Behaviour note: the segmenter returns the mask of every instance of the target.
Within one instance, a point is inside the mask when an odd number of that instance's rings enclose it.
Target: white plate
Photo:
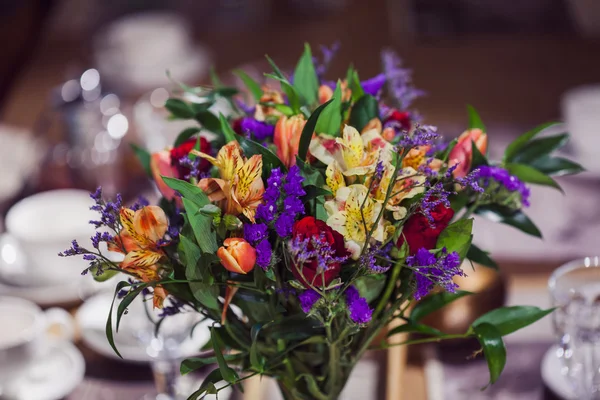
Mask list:
[[[546,352],[541,364],[541,374],[543,382],[547,385],[547,387],[557,395],[566,400],[575,400],[576,397],[566,377],[561,373],[562,365],[561,361],[557,353],[558,346],[554,345]]]
[[[113,296],[113,292],[102,292],[86,300],[76,313],[75,319],[80,329],[83,342],[95,351],[103,355],[114,359],[121,360],[111,347],[106,337],[105,328]],[[114,343],[125,361],[144,363],[150,362],[154,359],[147,352],[147,348],[136,336],[136,324],[142,319],[147,318],[142,311],[133,309],[137,300],[129,307],[130,312],[122,316],[119,332],[114,332]],[[186,358],[196,355],[200,352],[200,348],[210,340],[209,322],[203,322],[194,329],[191,337],[187,336],[178,347],[181,357]],[[113,313],[117,313],[118,299],[113,309]]]
[[[75,346],[69,342],[66,342],[49,348],[47,353],[34,363],[27,375],[18,379],[16,384],[18,400],[54,400],[66,397],[81,383],[84,377],[85,369],[85,362],[83,356]]]

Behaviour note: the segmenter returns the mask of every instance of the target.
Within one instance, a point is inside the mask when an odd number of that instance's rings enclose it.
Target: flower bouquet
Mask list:
[[[198,312],[211,321],[210,355],[185,360],[181,366],[182,374],[212,363],[217,365],[190,399],[214,393],[254,375],[275,377],[285,399],[338,399],[354,366],[367,350],[388,347],[385,337],[412,332],[418,336],[396,345],[476,337],[488,362],[491,383],[495,383],[505,364],[506,353],[502,337],[547,315],[551,311],[527,306],[496,309],[478,318],[465,333],[449,335],[420,322],[426,315],[469,293],[459,290],[452,277],[469,273],[461,267],[464,259],[496,269],[493,259],[472,242],[473,215],[488,217],[534,236],[542,235],[521,209],[529,205],[528,183],[561,188],[551,176],[580,172],[581,166],[550,154],[566,142],[567,134],[535,137],[549,125],[537,127],[509,144],[501,161],[492,162],[487,156],[488,132],[474,108],[468,107],[468,129],[457,138],[446,142],[432,126],[421,124],[409,105],[422,93],[412,86],[409,73],[392,53],[384,53],[384,73],[363,82],[351,66],[344,79],[329,82],[323,77],[332,52],[325,49],[322,59],[314,59],[308,44],[292,74],[286,74],[268,58],[274,72],[265,75],[277,85],[263,86],[242,71],[235,72],[248,89],[243,91],[223,85],[215,75],[212,89],[181,86],[184,94],[165,103],[173,119],[195,119],[199,126],[183,130],[171,148],[152,155],[136,147],[139,158],[164,197],[157,206],[141,202],[126,208],[119,197],[115,202],[103,200],[100,189],[92,196],[101,215],[89,250],[76,243],[62,255],[84,255],[95,278],[102,280],[121,272],[131,278],[117,284],[115,295],[121,298],[116,319],[107,318],[107,337],[116,352],[112,331],[136,296],[149,296],[165,317],[178,312]],[[228,116],[212,113],[213,104],[223,98],[232,109]],[[122,254],[120,262],[106,253]],[[393,320],[400,320],[392,330],[386,330]]]

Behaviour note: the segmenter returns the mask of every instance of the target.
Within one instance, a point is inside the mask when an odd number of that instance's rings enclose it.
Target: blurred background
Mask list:
[[[413,72],[414,85],[428,93],[414,104],[426,123],[438,126],[441,133],[453,138],[467,126],[466,103],[475,106],[487,125],[492,155],[498,153],[511,139],[543,122],[558,121],[574,136],[564,156],[577,161],[588,170],[579,177],[558,178],[566,193],[534,188],[529,214],[545,234],[545,241],[517,234],[509,227],[476,221],[477,245],[490,251],[503,267],[503,283],[515,276],[544,276],[567,259],[597,254],[600,243],[600,158],[596,153],[600,147],[600,1],[596,0],[382,0],[34,0],[0,1],[0,5],[0,211],[2,215],[20,198],[48,189],[75,188],[90,190],[101,184],[108,196],[121,191],[128,200],[142,193],[154,193],[127,143],[136,143],[156,151],[169,143],[165,138],[182,130],[182,125],[165,121],[162,106],[174,84],[167,75],[191,85],[208,84],[211,66],[226,83],[237,84],[229,70],[243,68],[256,76],[267,67],[263,56],[268,53],[281,67],[292,69],[306,41],[316,48],[340,43],[341,47],[328,72],[329,77],[342,76],[351,62],[365,79],[381,71],[381,50],[394,49]],[[91,371],[120,375],[98,361],[87,366]],[[70,398],[136,398],[131,395],[101,397],[81,391]]]

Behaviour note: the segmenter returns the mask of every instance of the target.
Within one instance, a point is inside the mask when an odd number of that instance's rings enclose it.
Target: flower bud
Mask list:
[[[256,250],[245,240],[241,238],[229,238],[224,240],[224,246],[220,247],[216,253],[225,269],[229,271],[241,274],[246,274],[254,268],[256,261]]]
[[[166,184],[162,178],[162,176],[169,177],[177,177],[177,169],[171,165],[171,157],[169,151],[166,150],[151,154],[150,167],[153,178],[160,192],[166,199],[170,200],[175,197],[175,191]]]
[[[295,158],[298,153],[300,137],[301,137],[302,131],[306,122],[303,116],[299,115],[288,117],[284,116],[279,119],[275,127],[274,139],[274,143],[277,148],[277,155],[287,167],[295,165]]]
[[[318,94],[319,104],[322,104],[330,100],[333,96],[333,92],[332,88],[326,85],[321,85],[318,90]]]
[[[471,129],[462,133],[458,139],[456,146],[452,150],[449,155],[449,165],[452,166],[457,165],[457,166],[453,173],[455,178],[460,178],[466,176],[469,172],[471,168],[473,150],[472,147],[472,143],[476,143],[475,144],[480,153],[485,154],[487,147],[487,134],[480,129]]]

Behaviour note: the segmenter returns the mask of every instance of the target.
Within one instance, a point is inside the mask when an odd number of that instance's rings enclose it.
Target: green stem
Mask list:
[[[381,346],[369,348],[375,350],[380,350],[398,346],[418,344],[437,342],[441,342],[442,340],[461,339],[467,338],[471,335],[467,333],[468,334],[460,334],[448,335],[441,337],[433,337],[421,339],[409,340],[403,342],[390,344],[385,344]]]
[[[400,262],[396,262],[396,264],[393,269],[388,281],[383,295],[378,303],[376,308],[373,313],[372,320],[376,320],[377,316],[381,313],[387,304],[390,296],[393,290],[396,285],[397,279],[402,268],[402,264]]]
[[[335,399],[337,395],[338,376],[339,372],[338,364],[340,355],[337,340],[333,337],[333,333],[330,325],[327,325],[326,330],[328,340],[329,344],[329,350],[328,371],[329,375],[328,378],[328,394],[332,400],[336,400]]]

